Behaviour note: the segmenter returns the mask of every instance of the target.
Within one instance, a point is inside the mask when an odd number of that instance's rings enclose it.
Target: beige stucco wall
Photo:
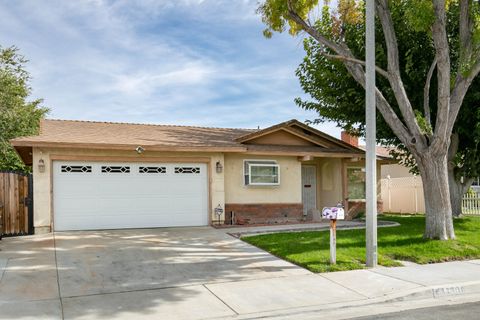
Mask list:
[[[226,203],[244,204],[287,203],[302,203],[301,186],[301,164],[296,157],[278,156],[258,156],[242,154],[225,154],[225,199]],[[244,161],[250,159],[276,160],[280,167],[280,185],[276,186],[244,186],[244,173],[243,171]]]
[[[211,200],[210,205],[210,213],[213,219],[217,219],[213,211],[219,204],[224,210],[225,199],[224,172],[218,174],[215,169],[217,160],[224,165],[224,157],[222,153],[195,153],[191,152],[187,153],[173,152],[146,152],[140,155],[133,151],[98,150],[76,149],[63,149],[33,148],[34,213],[34,226],[36,230],[48,231],[52,224],[52,198],[51,194],[52,186],[52,182],[51,165],[52,167],[51,155],[58,156],[65,156],[80,157],[84,156],[113,157],[118,157],[120,161],[127,161],[126,158],[145,159],[151,157],[165,158],[164,162],[168,162],[168,158],[175,157],[192,158],[192,162],[195,162],[194,158],[207,157],[210,159],[210,170],[209,181],[210,185],[209,196]],[[43,159],[45,163],[45,172],[39,172],[38,167],[39,159]]]
[[[345,166],[363,165],[363,163],[351,163],[340,158],[317,158],[313,161],[301,162],[294,156],[263,156],[233,153],[219,153],[167,152],[146,152],[140,155],[133,151],[70,149],[33,148],[34,205],[34,225],[36,229],[49,229],[52,225],[52,191],[51,156],[92,157],[114,157],[123,162],[132,157],[139,160],[151,157],[162,158],[161,162],[168,162],[168,158],[174,157],[191,158],[194,163],[196,158],[210,158],[209,192],[211,218],[216,219],[213,209],[219,205],[225,210],[225,203],[238,204],[251,204],[302,203],[301,164],[314,164],[317,169],[317,207],[333,206],[343,199],[343,178],[342,171]],[[243,172],[244,160],[250,159],[276,160],[280,167],[280,186],[245,186]],[[44,172],[39,172],[38,163],[40,159],[44,160],[46,167]],[[224,168],[222,173],[217,173],[215,167],[217,161],[220,161]],[[109,159],[104,161],[113,161]]]
[[[317,180],[318,188],[317,205],[318,209],[329,206],[336,206],[338,203],[343,201],[343,177],[342,172],[343,168],[342,159],[338,158],[320,158],[317,163]]]

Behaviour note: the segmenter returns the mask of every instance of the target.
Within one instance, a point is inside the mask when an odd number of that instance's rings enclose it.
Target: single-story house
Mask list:
[[[296,120],[291,120],[263,129],[240,129],[82,121],[42,120],[39,135],[16,138],[10,141],[25,163],[32,166],[34,187],[34,225],[36,233],[52,231],[211,225],[239,221],[243,223],[278,223],[309,220],[318,209],[343,203],[347,207],[356,202],[361,203],[364,197],[364,150],[328,135]]]

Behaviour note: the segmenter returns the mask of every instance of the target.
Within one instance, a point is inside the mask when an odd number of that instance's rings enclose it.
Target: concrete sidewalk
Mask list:
[[[205,229],[203,237],[194,238],[201,251],[190,252],[191,245],[180,251],[194,257],[211,257],[213,269],[216,261],[221,264],[229,260],[236,261],[240,277],[234,278],[230,272],[216,278],[199,273],[198,265],[183,266],[177,263],[180,275],[188,271],[193,278],[188,281],[176,282],[159,282],[155,285],[141,286],[136,281],[142,279],[138,271],[126,269],[132,276],[128,279],[123,279],[124,287],[109,288],[108,280],[118,277],[112,270],[110,277],[108,271],[115,268],[115,258],[110,266],[98,266],[97,253],[84,258],[96,268],[75,268],[80,262],[74,259],[80,255],[67,256],[67,250],[95,250],[109,242],[94,237],[88,244],[73,242],[68,245],[60,241],[60,247],[51,246],[52,239],[48,236],[37,237],[23,246],[15,245],[17,256],[10,257],[8,261],[0,259],[0,319],[256,319],[260,318],[283,319],[311,319],[322,318],[328,314],[330,319],[337,319],[348,310],[359,308],[375,309],[379,305],[386,302],[393,304],[407,301],[411,305],[428,300],[465,297],[475,297],[480,301],[480,260],[390,268],[382,268],[331,273],[315,274],[282,261],[276,260],[235,238],[222,236],[222,231]],[[137,248],[145,248],[147,242],[156,244],[157,234],[150,230],[134,236],[126,231],[107,234],[110,239],[119,234],[123,237],[121,250],[138,242]],[[159,248],[153,245],[144,254],[134,253],[141,264]],[[81,279],[96,278],[102,271],[102,282],[95,282],[96,291],[91,291],[91,285]],[[207,248],[199,245],[197,241],[203,241],[208,234],[215,245]],[[172,245],[177,247],[189,239],[184,235],[190,233],[186,230],[180,241],[172,238]],[[221,255],[229,254],[228,259],[224,260],[213,254],[213,249],[226,251]],[[192,257],[167,255],[168,260],[176,259],[174,263]],[[32,261],[35,251],[41,252],[41,259]],[[155,279],[155,273],[153,269],[147,279]],[[75,275],[73,270],[84,270],[84,274]],[[166,235],[162,230],[161,239],[165,239]],[[119,256],[126,255],[120,251]]]

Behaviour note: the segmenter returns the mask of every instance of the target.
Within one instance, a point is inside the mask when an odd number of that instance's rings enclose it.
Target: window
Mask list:
[[[157,167],[151,166],[147,167],[141,166],[139,168],[139,173],[166,173],[166,167]]]
[[[61,168],[61,172],[66,173],[91,173],[92,171],[92,167],[90,166],[85,166],[79,165],[81,166],[69,165],[62,165]]]
[[[476,186],[476,187],[480,186],[480,180],[479,178],[475,178],[472,183],[472,186]]]
[[[280,173],[279,166],[276,161],[262,160],[249,160],[244,162],[244,169],[245,185],[279,185],[280,181]]]
[[[130,167],[128,166],[102,166],[101,168],[101,172],[104,173],[130,173]]]
[[[187,174],[196,174],[200,173],[200,168],[198,167],[175,167],[174,169],[174,173]]]
[[[347,168],[348,190],[348,198],[351,199],[361,200],[365,199],[365,194],[366,188],[365,183],[366,179],[365,170],[363,167],[353,167]]]

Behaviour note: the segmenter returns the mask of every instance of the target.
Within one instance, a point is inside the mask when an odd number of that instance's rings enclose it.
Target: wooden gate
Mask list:
[[[15,172],[0,172],[0,236],[11,236],[33,234],[33,192],[32,177],[30,174],[26,174]]]

